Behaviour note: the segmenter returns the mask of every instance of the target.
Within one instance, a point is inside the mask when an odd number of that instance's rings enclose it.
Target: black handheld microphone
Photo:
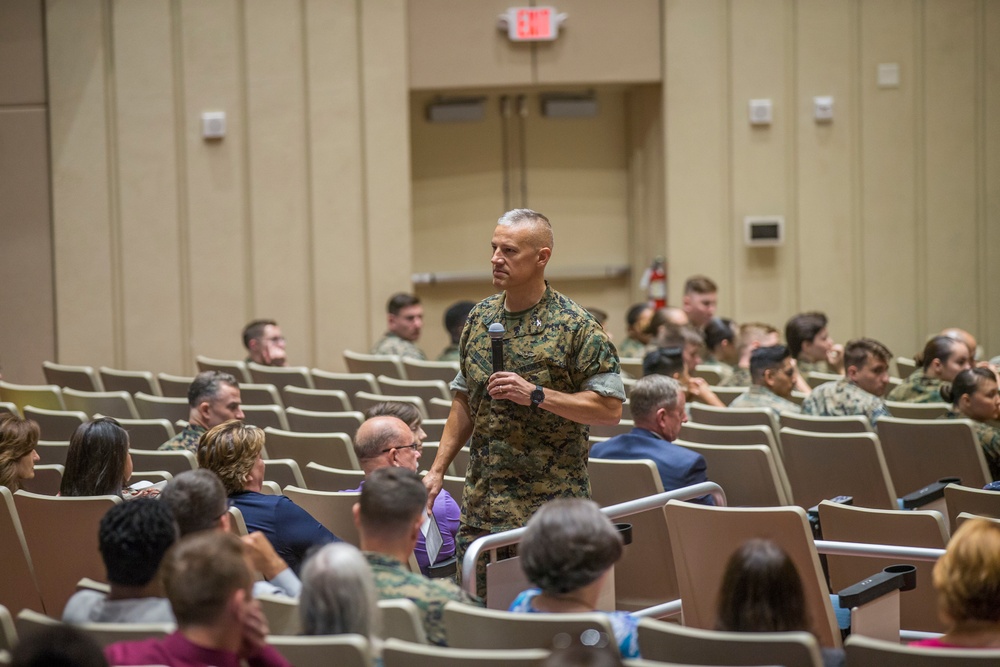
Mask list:
[[[492,367],[493,373],[504,371],[503,347],[503,337],[505,333],[504,325],[500,323],[494,323],[489,326],[489,335],[491,339],[492,351]]]

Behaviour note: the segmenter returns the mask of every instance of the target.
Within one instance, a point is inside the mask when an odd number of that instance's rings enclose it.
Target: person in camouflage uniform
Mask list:
[[[443,646],[447,645],[443,617],[444,606],[450,601],[479,605],[478,601],[468,595],[452,582],[441,579],[430,579],[419,573],[410,571],[407,562],[414,549],[421,526],[426,517],[424,510],[428,500],[428,494],[416,473],[401,467],[387,467],[375,470],[368,476],[361,490],[359,502],[354,507],[355,522],[358,527],[361,547],[373,573],[376,590],[381,599],[411,599],[419,608],[428,640],[432,643]]]
[[[823,312],[814,311],[799,314],[793,317],[786,323],[785,332],[786,342],[801,374],[805,375],[810,372],[833,374],[844,374],[844,347],[834,343],[828,332],[828,320]]]
[[[731,402],[730,407],[739,408],[762,407],[771,409],[780,417],[781,412],[801,413],[800,406],[789,400],[795,384],[796,369],[793,363],[789,349],[783,345],[756,348],[751,355],[750,370],[753,383],[748,392],[739,396]]]
[[[521,527],[545,501],[559,497],[590,497],[588,470],[588,424],[616,424],[620,420],[624,391],[617,354],[607,335],[594,318],[574,302],[551,288],[544,278],[544,269],[551,255],[552,231],[548,220],[537,212],[518,208],[501,216],[493,236],[493,285],[505,291],[481,301],[471,312],[460,342],[460,372],[451,386],[456,394],[435,461],[424,480],[433,499],[441,489],[443,474],[462,446],[471,439],[471,452],[463,500],[463,512],[458,541],[460,561],[468,544],[479,535]],[[488,326],[494,323],[503,324],[504,371],[493,374]]]
[[[743,324],[739,327],[738,344],[739,358],[733,373],[725,380],[719,386],[734,387],[750,386],[752,382],[750,367],[750,361],[752,352],[760,347],[776,346],[780,343],[778,331],[773,327],[764,323],[753,322]]]
[[[398,293],[389,298],[387,305],[387,333],[373,345],[371,353],[378,355],[392,355],[421,360],[426,360],[426,355],[415,343],[419,338],[422,330],[423,320],[423,309],[417,296],[404,293]]]
[[[458,301],[448,308],[444,316],[444,326],[449,335],[451,341],[438,357],[437,361],[459,361],[459,341],[469,314],[476,303],[469,301]]]
[[[189,387],[188,398],[190,408],[188,425],[178,433],[159,447],[161,451],[186,450],[196,454],[200,437],[211,428],[232,419],[243,420],[244,414],[241,408],[241,399],[239,385],[235,377],[228,373],[216,371],[205,371],[198,374]]]
[[[641,359],[645,354],[646,347],[652,337],[647,331],[650,322],[655,311],[648,303],[642,302],[632,306],[627,313],[626,319],[627,329],[627,336],[618,347],[618,352],[621,358],[636,358]]]
[[[950,386],[942,387],[942,397],[953,406],[943,418],[971,420],[973,430],[985,456],[993,480],[1000,480],[1000,429],[991,423],[1000,408],[1000,393],[998,389],[997,376],[990,368],[977,367],[962,371],[956,376]]]
[[[949,383],[962,371],[972,367],[972,356],[966,343],[962,341],[948,336],[938,335],[929,340],[919,358],[921,366],[888,394],[887,399],[891,401],[918,403],[943,402],[941,391],[943,384]]]
[[[882,344],[872,339],[863,338],[849,341],[845,349],[846,374],[843,379],[823,384],[816,388],[803,402],[802,413],[807,415],[832,416],[865,415],[874,426],[880,417],[890,415],[882,398],[889,381],[888,368],[891,352]]]

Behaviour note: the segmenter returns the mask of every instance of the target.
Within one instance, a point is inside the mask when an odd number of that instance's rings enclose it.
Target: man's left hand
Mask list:
[[[486,389],[493,400],[509,400],[520,405],[527,406],[531,404],[531,394],[536,386],[515,373],[506,371],[494,373],[490,377]]]

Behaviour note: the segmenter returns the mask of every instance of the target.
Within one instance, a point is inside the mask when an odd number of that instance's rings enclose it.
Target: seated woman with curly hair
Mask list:
[[[23,419],[13,415],[0,416],[0,486],[4,486],[14,492],[21,488],[23,480],[34,478],[34,467],[40,458],[36,450],[40,432],[38,424],[31,420]]]
[[[263,532],[276,551],[297,575],[310,548],[339,540],[305,510],[284,495],[266,495],[261,492],[265,468],[261,453],[264,447],[265,435],[263,430],[236,420],[230,420],[214,427],[200,437],[197,455],[199,465],[215,473],[221,480],[229,498],[230,505],[240,509],[249,532]]]
[[[530,582],[537,587],[522,592],[510,606],[510,611],[532,613],[574,613],[595,611],[601,591],[614,563],[621,557],[623,545],[616,528],[593,501],[581,499],[557,499],[545,503],[529,521],[519,552],[522,568]],[[625,611],[607,612],[622,656],[626,658],[639,657],[637,619]]]

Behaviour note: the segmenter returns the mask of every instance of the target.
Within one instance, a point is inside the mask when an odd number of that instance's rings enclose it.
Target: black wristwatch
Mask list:
[[[537,407],[545,400],[545,395],[543,389],[540,385],[536,385],[530,396],[531,403],[532,407]]]

